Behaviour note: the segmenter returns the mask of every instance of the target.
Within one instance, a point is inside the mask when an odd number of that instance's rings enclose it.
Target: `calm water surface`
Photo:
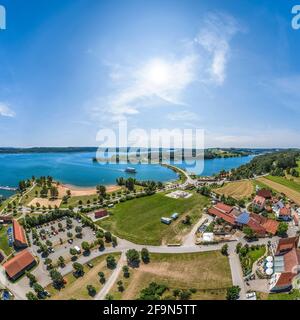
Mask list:
[[[0,154],[0,186],[17,186],[19,180],[34,177],[51,175],[57,180],[63,183],[70,184],[82,187],[88,187],[100,184],[110,185],[115,184],[116,178],[123,176],[124,178],[132,176],[139,180],[146,180],[167,181],[176,179],[177,175],[172,171],[159,165],[149,165],[145,164],[137,165],[129,165],[135,167],[137,171],[135,175],[125,173],[126,164],[104,164],[93,163],[92,160],[96,153],[41,153],[39,154]],[[195,167],[187,167],[188,171],[204,175],[210,175],[217,173],[223,169],[227,170],[248,162],[252,159],[252,155],[248,157],[244,157],[198,161]],[[0,194],[6,196],[12,194],[6,191],[0,190]],[[204,171],[201,170],[204,165]]]

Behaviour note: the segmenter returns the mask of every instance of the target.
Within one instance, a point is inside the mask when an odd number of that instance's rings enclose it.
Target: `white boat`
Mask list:
[[[125,170],[125,172],[130,173],[136,173],[136,169],[131,167],[127,167]]]

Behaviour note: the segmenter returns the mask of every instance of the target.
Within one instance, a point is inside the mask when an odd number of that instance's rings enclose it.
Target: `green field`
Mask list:
[[[1,250],[7,255],[9,255],[12,251],[10,247],[9,246],[7,235],[7,227],[1,226],[0,227],[0,250]]]
[[[266,178],[274,182],[278,183],[287,187],[298,192],[300,192],[300,184],[294,181],[287,180],[286,178],[282,177],[274,176],[270,176],[270,175],[266,177]]]
[[[187,290],[193,288],[197,291],[191,295],[190,299],[209,300],[224,300],[226,295],[226,289],[232,285],[231,274],[228,257],[224,256],[218,251],[211,252],[174,254],[150,254],[150,263],[147,264],[141,263],[139,268],[134,269],[130,268],[130,278],[125,278],[122,272],[110,292],[114,300],[133,300],[138,298],[142,289],[146,287],[152,282],[166,285],[168,289],[165,293],[163,297],[172,296],[174,289]],[[117,281],[122,281],[124,286],[124,291],[120,292],[117,285]]]
[[[296,300],[300,299],[300,291],[298,290],[293,290],[289,293],[279,293],[269,294],[268,296],[268,300]]]
[[[181,223],[182,217],[187,214],[191,217],[191,224],[195,223],[201,216],[203,209],[208,203],[208,198],[195,193],[189,199],[174,199],[166,197],[164,193],[157,193],[157,194],[124,202],[117,205],[112,212],[112,215],[108,218],[97,222],[101,227],[112,232],[120,237],[139,244],[160,245],[163,240],[169,243],[178,242],[183,234],[189,231],[192,226],[187,226]],[[170,217],[175,211],[181,215],[178,220],[170,225],[166,225],[160,222],[161,217]]]

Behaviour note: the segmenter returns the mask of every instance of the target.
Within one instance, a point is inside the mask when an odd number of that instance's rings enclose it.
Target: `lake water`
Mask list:
[[[88,187],[100,184],[110,185],[115,184],[116,178],[123,176],[124,178],[132,176],[139,180],[153,180],[165,182],[166,181],[174,180],[178,177],[173,171],[159,165],[150,165],[146,164],[136,165],[130,165],[130,167],[136,167],[137,173],[133,175],[123,172],[128,165],[124,164],[105,164],[105,165],[91,162],[96,153],[39,153],[37,154],[0,154],[0,186],[17,186],[19,181],[23,179],[31,178],[33,175],[37,177],[50,175],[59,181],[66,184],[70,184],[82,187]],[[195,167],[188,168],[189,171],[201,174],[203,163],[205,168],[201,175],[211,175],[219,172],[223,169],[228,170],[239,166],[250,161],[253,156],[245,157],[229,158],[198,161]],[[11,192],[0,190],[0,195],[7,196],[11,195]]]

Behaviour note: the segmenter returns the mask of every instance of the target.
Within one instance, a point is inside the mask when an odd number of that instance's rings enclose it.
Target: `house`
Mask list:
[[[263,197],[256,195],[254,199],[253,200],[252,205],[254,210],[257,209],[255,210],[261,211],[263,210],[266,204],[266,199]]]
[[[258,190],[256,194],[258,194],[256,195],[262,197],[266,199],[270,199],[272,198],[272,194],[270,190],[266,189],[262,189]]]
[[[292,237],[290,238],[280,239],[275,253],[274,262],[274,273],[271,279],[270,284],[270,291],[275,292],[288,291],[292,289],[294,281],[299,281],[300,277],[300,271],[299,267],[300,263],[300,250],[298,247],[299,237]]]
[[[276,220],[270,219],[254,213],[251,213],[250,216],[253,223],[260,225],[265,231],[266,234],[276,235],[277,231],[279,224]]]
[[[279,211],[278,218],[281,220],[288,221],[292,220],[292,215],[291,208],[286,206],[282,208]]]
[[[208,208],[208,213],[213,216],[215,216],[218,218],[222,219],[226,222],[232,225],[236,225],[235,218],[236,220],[236,217],[230,213],[232,211],[228,212],[228,208],[227,210],[226,208],[227,212],[219,208],[222,208],[222,206],[217,206],[221,204],[219,202],[218,204],[209,209]],[[228,205],[227,207],[229,207]]]
[[[207,210],[209,214],[217,217],[222,219],[226,222],[233,226],[236,226],[242,228],[247,225],[253,232],[256,236],[260,237],[264,237],[268,235],[268,234],[275,235],[277,231],[279,224],[278,222],[272,219],[269,219],[257,214],[253,213],[249,213],[246,211],[241,212],[235,208],[229,206],[222,203],[218,203],[218,204]]]
[[[3,266],[9,279],[14,281],[24,274],[26,270],[28,270],[32,268],[36,263],[36,262],[32,254],[26,249],[17,254],[17,255],[5,263]]]
[[[285,205],[284,205],[282,201],[280,201],[276,202],[274,205],[273,203],[272,209],[278,218],[279,214],[280,209],[284,208]]]
[[[14,219],[13,222],[13,230],[14,246],[18,249],[23,249],[28,247],[24,230],[22,226],[20,225],[18,221]]]
[[[107,210],[101,210],[99,211],[98,211],[94,213],[95,219],[99,219],[104,217],[108,215],[108,214]]]

